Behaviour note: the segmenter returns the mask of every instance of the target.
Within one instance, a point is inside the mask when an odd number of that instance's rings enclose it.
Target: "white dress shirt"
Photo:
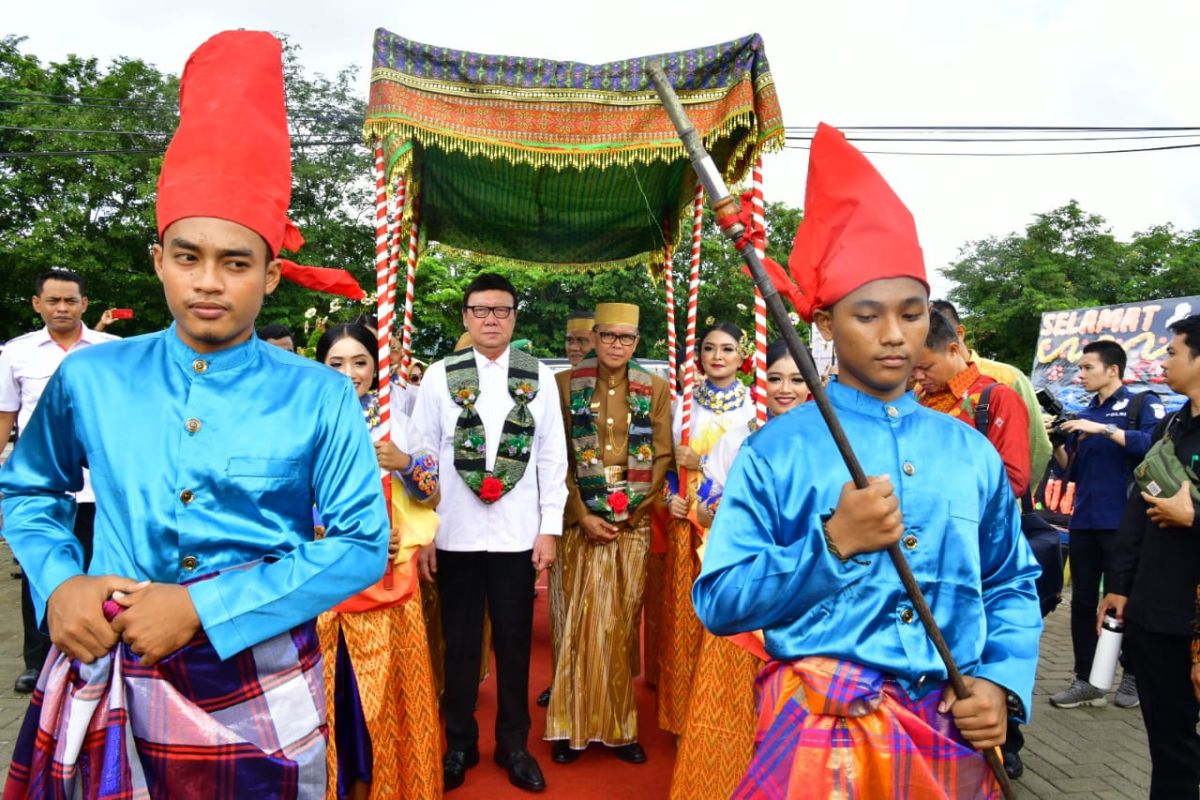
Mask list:
[[[444,361],[438,361],[426,370],[412,413],[409,435],[414,449],[426,448],[439,456],[441,499],[437,510],[441,523],[435,541],[438,549],[453,551],[521,552],[531,549],[538,534],[561,535],[563,512],[568,494],[566,484],[567,459],[566,440],[553,371],[541,363],[538,368],[538,395],[529,405],[535,426],[529,461],[522,479],[496,503],[484,504],[454,468],[454,440],[460,409],[449,394]],[[494,468],[504,421],[514,404],[507,387],[509,353],[507,349],[495,362],[474,352],[479,378],[479,395],[475,406],[486,433],[486,468]]]
[[[52,338],[47,327],[15,338],[6,343],[0,356],[0,412],[17,412],[18,429],[23,430],[31,418],[48,382],[63,360],[71,353],[89,346],[121,338],[110,334],[94,331],[81,322],[80,336],[70,348],[65,349]],[[78,502],[95,502],[88,475],[85,469],[83,489],[75,495]]]

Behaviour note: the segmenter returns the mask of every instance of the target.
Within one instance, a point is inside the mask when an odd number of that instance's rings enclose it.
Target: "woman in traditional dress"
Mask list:
[[[743,776],[753,755],[757,713],[754,691],[755,678],[766,657],[759,640],[751,634],[732,638],[717,637],[705,631],[695,672],[686,721],[673,773],[670,800],[702,800],[730,796]],[[767,350],[767,400],[769,420],[806,402],[811,393],[782,340],[774,342]],[[706,528],[711,525],[736,454],[751,432],[747,429],[729,431],[704,461],[704,477],[697,495],[696,519]],[[762,435],[770,435],[769,423]]]
[[[705,379],[695,388],[688,444],[682,444],[682,416],[679,404],[675,407],[673,421],[676,465],[688,478],[681,486],[678,480],[669,504],[674,521],[669,527],[659,637],[658,718],[660,728],[679,734],[683,732],[692,680],[702,635],[702,629],[690,600],[691,586],[699,572],[699,561],[694,551],[702,532],[693,514],[693,500],[701,481],[702,461],[729,432],[748,433],[755,419],[755,409],[748,387],[738,379],[738,371],[746,356],[741,344],[743,333],[735,324],[721,321],[705,330],[700,340],[700,361]]]
[[[437,520],[430,508],[409,503],[410,498],[431,507],[438,497],[437,464],[432,454],[407,452],[407,417],[394,402],[390,404],[390,442],[375,442],[380,467],[391,472],[393,498],[392,567],[380,582],[319,616],[318,630],[322,645],[329,730],[327,798],[439,798],[443,793],[437,706],[415,562],[417,549],[432,540]],[[348,375],[361,402],[364,418],[373,429],[380,424],[374,335],[362,325],[335,325],[322,335],[316,349],[317,360]]]

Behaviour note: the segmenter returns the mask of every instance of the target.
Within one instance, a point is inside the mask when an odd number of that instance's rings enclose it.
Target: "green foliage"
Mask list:
[[[138,60],[118,59],[102,70],[95,60],[71,56],[61,63],[41,64],[37,58],[20,53],[21,39],[9,35],[0,40],[0,121],[0,151],[136,150],[147,151],[72,158],[45,157],[0,159],[0,300],[0,340],[42,325],[29,304],[36,275],[54,265],[74,269],[85,277],[93,309],[87,316],[93,324],[104,307],[125,306],[134,308],[139,329],[161,328],[169,319],[147,251],[154,238],[154,191],[166,138],[155,133],[174,128],[177,80]],[[150,132],[113,134],[14,130],[10,128],[69,129]]]
[[[284,41],[284,70],[289,120],[292,129],[293,181],[291,216],[306,237],[304,247],[294,259],[303,264],[335,267],[349,270],[369,294],[375,285],[374,248],[374,188],[371,153],[362,140],[361,126],[367,103],[353,92],[357,69],[349,65],[331,79],[323,75],[307,76],[302,66],[299,46]],[[259,323],[280,321],[299,331],[308,307],[328,309],[331,299],[285,281],[265,302]],[[349,320],[364,310],[351,304],[332,316],[333,321]]]
[[[156,238],[154,196],[163,151],[177,123],[178,79],[138,60],[118,59],[106,67],[71,55],[62,63],[45,63],[21,52],[22,39],[10,36],[0,40],[0,152],[103,150],[136,151],[83,156],[0,159],[0,333],[0,341],[40,325],[29,304],[35,275],[53,266],[68,266],[84,275],[92,306],[86,321],[94,324],[104,307],[125,306],[135,309],[135,319],[116,324],[111,331],[125,336],[162,328],[171,321],[148,252]],[[298,262],[349,269],[369,293],[374,287],[374,191],[370,153],[360,140],[365,101],[354,94],[355,67],[347,67],[331,78],[304,73],[299,47],[285,42],[284,70],[293,145],[292,217],[307,239]],[[414,351],[425,357],[445,355],[463,330],[460,307],[463,289],[481,269],[493,269],[510,277],[522,294],[517,336],[531,339],[538,356],[561,356],[568,313],[606,301],[634,302],[642,309],[640,357],[666,357],[664,285],[643,267],[591,273],[494,266],[487,258],[465,256],[432,242],[418,270],[414,308]],[[736,253],[719,235],[710,210],[705,211],[698,323],[729,319],[748,331],[752,328],[753,290]],[[371,308],[313,293],[285,281],[266,301],[258,322],[283,322],[294,330],[297,342],[312,346],[326,325],[354,319]],[[771,203],[766,210],[771,256],[784,263],[800,216],[799,209]],[[690,226],[675,256],[677,323],[681,335],[685,323]],[[95,133],[14,130],[10,128],[103,131]]]
[[[103,69],[96,60],[69,56],[64,62],[46,64],[20,51],[21,39],[9,35],[0,41],[0,152],[107,150],[137,151],[72,157],[5,158],[0,164],[0,291],[0,341],[41,324],[29,305],[35,276],[54,265],[74,269],[85,277],[91,307],[86,320],[93,325],[105,307],[133,307],[136,318],[115,324],[112,331],[123,336],[159,329],[171,322],[148,252],[157,237],[154,209],[155,189],[165,147],[177,124],[178,79],[138,60],[118,59]],[[365,287],[373,284],[373,204],[369,151],[360,141],[365,102],[354,94],[355,68],[349,67],[330,78],[306,75],[299,61],[299,48],[285,42],[285,80],[293,140],[293,193],[291,214],[307,238],[299,262],[349,268]],[[282,321],[298,327],[313,299],[311,292],[285,282],[266,302],[260,321]],[[98,131],[102,133],[54,132],[45,130]]]
[[[1074,200],[1065,206],[1037,216],[1024,232],[967,243],[960,251],[959,259],[942,273],[958,285],[948,294],[960,311],[973,343],[983,354],[1027,369],[1032,362],[1042,312],[1195,294],[1200,273],[1200,230],[1183,233],[1166,224],[1135,234],[1130,242],[1117,241],[1102,216],[1084,212]]]

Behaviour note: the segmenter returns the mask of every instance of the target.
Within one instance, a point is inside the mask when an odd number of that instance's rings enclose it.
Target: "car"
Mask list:
[[[670,380],[671,371],[668,362],[658,359],[636,359],[638,363],[650,372],[666,380]],[[571,367],[570,362],[565,358],[541,358],[540,361],[551,369],[556,374]]]

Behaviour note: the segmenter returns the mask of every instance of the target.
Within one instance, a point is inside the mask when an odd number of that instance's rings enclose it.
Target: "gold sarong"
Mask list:
[[[592,544],[577,525],[563,531],[558,562],[561,573],[565,611],[561,632],[560,647],[545,730],[546,740],[568,740],[572,748],[583,749],[590,741],[616,746],[638,741],[637,718],[633,682],[637,661],[635,630],[640,620],[650,533],[649,515],[644,515],[640,521],[622,531],[611,544]]]
[[[753,684],[764,662],[727,638],[715,636],[705,631],[691,691],[685,728],[681,737],[670,788],[670,800],[706,800],[730,797],[746,772],[754,753],[754,744],[758,715]]]
[[[652,553],[648,555],[646,585],[644,596],[644,638],[642,644],[642,671],[646,683],[653,687],[657,685],[659,678],[659,642],[663,601],[663,588],[666,558],[665,553]]]
[[[658,727],[676,734],[683,734],[694,671],[699,654],[703,630],[691,600],[691,588],[699,572],[699,560],[696,554],[697,529],[689,519],[675,519],[669,525],[659,636]]]
[[[318,617],[318,632],[323,652],[323,665],[329,734],[327,752],[328,781],[326,799],[335,800],[337,786],[336,715],[333,710],[334,676],[339,629],[344,636],[357,681],[360,700],[371,741],[372,755],[371,798],[403,797],[418,800],[442,798],[442,775],[438,712],[420,597],[421,586],[415,595],[399,606],[357,613],[326,612]]]

